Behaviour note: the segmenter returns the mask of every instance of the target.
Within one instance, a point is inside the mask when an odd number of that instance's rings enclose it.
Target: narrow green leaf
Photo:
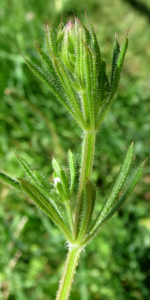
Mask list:
[[[71,233],[73,230],[73,221],[71,208],[70,203],[69,201],[65,201],[64,205],[65,203],[65,207],[67,215],[68,223],[70,227]]]
[[[126,180],[129,173],[132,162],[133,156],[133,143],[132,143],[129,148],[126,155],[125,159],[122,165],[119,173],[116,180],[114,185],[109,194],[104,204],[100,213],[95,221],[93,227],[92,225],[91,231],[94,231],[96,227],[98,227],[109,212],[110,209],[114,204]]]
[[[83,85],[84,80],[83,65],[83,47],[82,40],[85,41],[85,39],[84,32],[80,21],[76,16],[75,21],[74,29],[75,31],[75,44],[74,42],[75,50],[75,55],[76,59],[75,64],[75,72],[77,79],[78,77],[79,84],[80,86]]]
[[[52,188],[53,187],[52,184],[49,183],[47,179],[43,175],[36,171],[33,172],[33,173],[37,181],[43,189],[44,189],[48,192],[50,192],[50,191]]]
[[[85,17],[87,22],[90,35],[91,40],[92,50],[95,52],[96,56],[97,64],[96,62],[97,66],[97,70],[99,70],[101,66],[101,55],[100,50],[96,36],[92,23],[91,23],[86,14],[85,13]]]
[[[52,162],[52,166],[54,170],[56,172],[56,176],[57,174],[59,178],[60,176],[61,167],[54,157],[53,156]]]
[[[50,190],[48,187],[46,183],[46,180],[44,180],[44,184],[42,185],[38,183],[34,183],[36,187],[40,192],[43,196],[45,196],[54,208],[58,213],[63,220],[63,217],[61,209],[58,205],[58,203],[62,203],[62,201],[59,196],[56,192],[54,194],[53,189],[55,187],[48,185],[50,186]],[[39,175],[38,178],[39,180]]]
[[[93,95],[94,97],[94,89],[93,70],[93,59],[91,51],[89,47],[83,42],[85,51],[85,77],[86,85],[87,95],[88,103],[89,113],[90,123],[90,127],[93,131],[95,128],[95,109]]]
[[[52,61],[40,47],[36,44],[38,51],[38,52],[40,56],[40,57],[45,65],[46,66],[53,77],[54,79],[58,81],[59,80],[57,75],[54,69]]]
[[[38,182],[35,175],[34,174],[34,173],[29,165],[25,159],[21,157],[16,154],[16,156],[24,170],[27,176],[28,176],[36,185]]]
[[[68,155],[69,168],[70,174],[70,194],[72,194],[75,182],[75,171],[76,173],[75,168],[75,163],[74,156],[70,149],[69,148]]]
[[[57,181],[56,185],[55,186],[55,187],[59,194],[62,200],[62,202],[64,202],[68,200],[67,198],[66,200],[66,195],[64,191],[63,184],[62,186],[61,182]]]
[[[98,128],[106,115],[113,100],[115,96],[119,83],[121,73],[124,60],[125,55],[127,50],[128,44],[128,39],[126,36],[126,39],[120,51],[116,66],[114,73],[112,86],[111,87],[110,93],[108,94],[108,98],[105,102],[102,108],[100,115],[100,117],[97,128]]]
[[[57,197],[50,193],[51,186],[49,184],[44,177],[43,179],[42,176],[37,172],[33,172],[29,165],[24,158],[20,157],[17,155],[16,155],[21,165],[25,171],[27,175],[35,185],[40,192],[47,198],[48,198],[55,210],[57,210],[58,214],[61,215],[61,213],[56,202],[60,202],[58,195]]]
[[[21,188],[20,183],[10,177],[2,172],[0,172],[0,180],[1,180],[6,183],[19,190],[21,190]]]
[[[51,219],[60,229],[64,234],[66,238],[70,240],[71,238],[70,231],[57,212],[51,204],[47,199],[47,198],[40,193],[38,189],[27,181],[22,179],[18,179],[20,180],[20,184],[22,188],[23,191],[39,206]]]
[[[118,200],[116,204],[114,206],[109,212],[108,214],[102,221],[99,225],[100,226],[97,226],[93,232],[89,232],[88,236],[86,237],[85,238],[83,242],[84,244],[85,245],[91,241],[98,233],[101,229],[102,227],[114,214],[123,204],[128,197],[129,197],[132,192],[134,188],[137,184],[140,178],[143,171],[144,163],[145,165],[146,160],[142,163],[141,163],[134,176],[134,177],[129,185],[126,189],[123,194]]]
[[[62,29],[63,27],[63,23],[61,18],[61,21],[58,27],[57,35],[56,44],[57,52],[59,55],[61,50],[62,44],[62,42],[64,34],[64,29]]]
[[[63,61],[64,62],[66,67],[72,72],[74,71],[74,66],[71,61],[70,58],[69,54],[70,50],[70,45],[71,41],[70,39],[70,35],[72,35],[72,30],[74,33],[74,24],[70,21],[69,21],[64,29],[64,34],[62,42],[61,53],[61,57]]]
[[[84,87],[85,78],[83,77],[85,76],[84,71],[84,47],[83,43],[86,42],[86,36],[84,27],[78,18],[75,19],[75,24],[76,42],[76,61],[75,68],[77,75],[78,73],[80,85],[82,87]]]
[[[112,63],[112,69],[111,74],[110,87],[111,89],[114,79],[115,72],[117,61],[119,56],[120,50],[120,46],[117,40],[116,35],[115,37],[114,50],[113,54]]]
[[[53,157],[52,164],[53,168],[55,172],[55,177],[58,177],[60,180],[63,186],[63,191],[65,194],[65,199],[67,198],[68,200],[69,196],[69,187],[67,174],[65,172],[54,158]]]
[[[56,44],[57,34],[56,29],[49,24],[47,22],[46,27],[46,39],[47,47],[49,54],[49,55],[52,59],[52,52],[56,54],[54,55],[57,55],[57,42]]]
[[[74,90],[70,78],[69,78],[65,69],[62,62],[57,58],[56,58],[53,53],[53,62],[56,72],[58,75],[65,91],[69,101],[69,103],[73,111],[77,121],[80,127],[85,129],[86,127],[86,125],[81,112],[77,97],[77,95]]]
[[[94,185],[93,182],[87,179],[87,181],[85,187],[85,202],[84,213],[82,221],[82,223],[78,236],[78,240],[81,241],[86,234],[87,232],[88,227],[90,223],[91,219],[95,204],[96,194],[96,190]]]
[[[96,105],[96,125],[98,121],[99,123],[99,118],[100,108],[102,105],[104,101],[105,96],[104,95],[105,89],[106,73],[106,63],[104,59],[101,59],[101,67],[99,71],[99,92],[98,94],[99,98]]]
[[[61,89],[59,92],[54,85],[54,84],[51,80],[51,83],[42,73],[39,69],[30,62],[20,53],[23,57],[26,63],[31,70],[35,75],[36,76],[44,83],[42,84],[45,84],[54,95],[61,103],[70,113],[75,119],[77,122],[78,124],[78,119],[76,117],[74,113],[69,106],[66,101],[62,98],[61,93]]]
[[[105,218],[106,219],[102,220],[101,226],[109,220],[113,215],[122,205],[128,197],[129,197],[132,192],[134,188],[137,184],[142,174],[144,165],[145,164],[145,160],[139,167],[136,172],[134,177],[129,185],[129,187],[127,187],[122,196],[118,199],[116,204],[115,205],[108,214]]]

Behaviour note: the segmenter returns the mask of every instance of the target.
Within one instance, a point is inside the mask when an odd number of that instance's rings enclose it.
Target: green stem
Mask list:
[[[82,209],[82,192],[84,188],[86,180],[91,178],[92,169],[93,163],[94,150],[95,146],[95,142],[96,132],[91,132],[93,133],[87,132],[85,132],[83,141],[82,150],[82,159],[81,166],[80,181],[78,197],[76,212],[74,226],[73,234],[75,239],[77,239],[79,226],[80,222],[81,213]]]
[[[67,300],[69,297],[72,283],[74,275],[79,258],[81,250],[80,248],[72,248],[70,245],[70,247],[65,264],[63,274],[60,283],[56,298],[55,300]]]

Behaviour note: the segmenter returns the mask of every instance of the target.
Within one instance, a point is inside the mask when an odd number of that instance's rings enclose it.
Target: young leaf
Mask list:
[[[66,238],[70,240],[71,238],[70,231],[57,212],[51,204],[47,199],[46,197],[42,195],[38,189],[27,181],[22,179],[18,179],[20,180],[20,184],[23,191],[39,206],[51,219],[60,229],[64,234]]]
[[[97,70],[99,70],[101,65],[101,57],[100,50],[97,40],[94,30],[92,23],[91,23],[86,14],[85,15],[88,26],[90,37],[90,41],[92,46],[92,50],[95,52],[97,63],[96,61],[97,66]]]
[[[56,46],[58,55],[60,55],[60,54],[62,43],[63,38],[64,34],[64,29],[62,29],[63,25],[64,25],[62,21],[62,19],[58,27],[57,35]]]
[[[101,67],[99,73],[99,98],[97,102],[96,109],[96,125],[98,120],[99,122],[99,111],[101,106],[102,106],[104,99],[105,86],[106,74],[106,63],[104,59],[101,59]]]
[[[10,177],[2,172],[0,172],[0,180],[1,180],[15,188],[19,190],[21,190],[21,188],[20,183]]]
[[[52,188],[53,190],[53,185],[48,182],[45,177],[36,171],[34,171],[34,174],[37,180],[38,184],[36,183],[37,188],[40,190],[43,195],[49,199],[52,205],[53,205],[60,215],[61,215],[61,213],[56,203],[57,202],[62,202],[58,196],[58,194],[54,193],[51,192]]]
[[[70,105],[74,113],[74,115],[76,115],[78,122],[78,123],[81,127],[82,128],[86,128],[86,125],[81,112],[80,107],[78,103],[78,102],[77,96],[73,88],[72,83],[66,71],[62,62],[57,58],[56,58],[53,53],[53,62],[57,75],[58,75],[61,82],[68,98],[69,100]]]
[[[46,180],[46,179],[41,176],[38,172],[33,172],[29,165],[24,158],[20,157],[17,155],[16,155],[20,163],[24,169],[26,173],[31,180],[42,194],[47,198],[48,198],[51,203],[51,204],[55,210],[57,210],[58,213],[61,217],[61,213],[58,207],[57,202],[60,202],[58,195],[57,197],[54,195],[50,193],[51,186],[49,184]]]
[[[34,182],[35,185],[38,189],[51,203],[54,208],[58,213],[63,220],[62,212],[58,206],[58,202],[61,202],[62,204],[62,200],[59,197],[57,193],[51,192],[51,191],[53,187],[52,183],[51,186],[48,181],[45,178],[45,177],[38,173],[39,172],[34,171],[34,174],[37,180],[37,182]]]
[[[74,42],[75,54],[76,59],[75,64],[75,70],[76,78],[78,78],[78,82],[80,86],[83,86],[84,84],[84,70],[83,72],[84,64],[84,57],[83,40],[85,43],[85,32],[84,28],[81,23],[79,19],[77,18],[75,18],[74,32],[75,34]]]
[[[110,83],[110,87],[111,89],[114,80],[114,76],[117,62],[119,56],[120,50],[120,46],[116,37],[115,35],[114,51],[113,54],[112,65],[111,78]]]
[[[112,102],[115,96],[119,83],[121,73],[124,60],[125,55],[127,50],[128,44],[128,39],[126,36],[126,39],[120,51],[116,66],[114,73],[113,80],[110,92],[108,95],[107,103],[106,100],[102,108],[101,112],[100,117],[97,128],[99,127],[104,118],[107,113]]]
[[[69,168],[70,174],[70,194],[72,194],[75,182],[75,165],[74,156],[70,149],[69,148],[68,155]]]
[[[61,53],[61,57],[65,64],[66,68],[72,72],[74,71],[74,67],[70,59],[69,53],[70,47],[71,42],[70,35],[72,35],[72,31],[74,31],[74,26],[72,22],[70,20],[65,27],[64,30],[64,34],[62,42]]]
[[[54,156],[52,160],[52,165],[54,170],[56,174],[55,178],[56,176],[60,177],[61,166],[59,164],[54,158]]]
[[[109,194],[103,206],[101,211],[93,225],[91,231],[94,231],[96,227],[98,227],[109,212],[111,207],[113,206],[126,180],[129,173],[132,162],[133,156],[133,143],[132,143],[129,148],[126,155],[125,159],[122,165],[119,173],[116,180],[114,185]]]
[[[80,230],[78,236],[78,240],[81,241],[82,239],[86,234],[88,227],[90,223],[91,219],[95,204],[96,194],[96,190],[94,185],[93,182],[87,179],[87,181],[85,187],[85,202],[84,213]]]
[[[69,201],[67,201],[63,204],[65,204],[65,207],[67,215],[68,223],[70,227],[71,233],[73,230],[73,221],[71,207]]]
[[[58,44],[56,44],[57,34],[55,28],[51,26],[51,25],[47,23],[46,26],[46,39],[47,47],[50,57],[52,57],[52,52],[56,54],[54,55],[57,55],[57,49],[56,45]]]
[[[60,180],[62,184],[63,188],[64,191],[67,198],[69,197],[68,191],[69,189],[68,182],[68,178],[65,172],[54,158],[53,157],[52,164],[53,168],[55,172],[55,177],[58,177]]]
[[[92,53],[89,47],[84,43],[85,55],[85,74],[86,88],[87,92],[88,106],[89,114],[88,116],[90,120],[90,127],[93,131],[95,128],[95,115],[94,98],[93,100],[94,92],[94,88],[93,83],[94,85],[93,74],[93,60]]]
[[[55,186],[55,187],[59,194],[62,200],[62,202],[64,202],[68,200],[68,198],[66,198],[66,193],[65,195],[64,189],[62,185],[58,180]]]

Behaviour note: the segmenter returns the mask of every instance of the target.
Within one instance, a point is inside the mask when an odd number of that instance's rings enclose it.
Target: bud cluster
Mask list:
[[[115,39],[113,56],[112,61],[112,68],[110,80],[106,74],[106,61],[102,58],[97,40],[92,24],[86,16],[87,27],[86,28],[76,16],[75,18],[75,22],[69,21],[64,28],[62,22],[60,24],[57,30],[46,22],[46,40],[48,52],[48,55],[43,52],[37,44],[38,51],[41,58],[48,70],[49,74],[48,80],[45,75],[35,66],[25,59],[27,64],[35,74],[51,91],[66,108],[69,111],[83,131],[88,132],[96,132],[105,116],[108,110],[117,90],[125,54],[127,49],[128,41],[127,36],[121,50],[116,37]]]

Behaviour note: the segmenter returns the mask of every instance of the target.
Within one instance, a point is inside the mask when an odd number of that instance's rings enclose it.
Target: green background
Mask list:
[[[126,0],[96,0],[80,1],[68,0],[30,1],[2,0],[0,6],[0,66],[0,170],[14,177],[24,177],[24,173],[18,164],[14,152],[28,160],[33,169],[39,171],[52,181],[52,168],[51,161],[53,154],[65,168],[67,164],[67,152],[70,147],[75,155],[77,167],[77,175],[79,170],[81,143],[81,131],[77,126],[75,122],[44,86],[37,80],[27,67],[18,51],[20,51],[30,60],[41,65],[34,42],[35,40],[45,51],[45,28],[43,17],[50,20],[51,24],[57,26],[60,21],[62,13],[64,23],[73,18],[73,11],[81,20],[85,24],[84,12],[86,7],[87,14],[94,26],[103,57],[106,58],[108,76],[110,71],[115,31],[121,45],[129,28],[129,46],[125,61],[120,84],[115,100],[97,136],[93,175],[93,179],[97,187],[97,202],[95,216],[101,205],[111,184],[115,178],[129,144],[134,138],[134,155],[133,170],[150,154],[150,5],[150,1]],[[107,224],[82,254],[72,288],[70,299],[75,300],[113,299],[120,300],[150,300],[150,160],[149,158],[145,166],[142,178],[130,198],[123,207]],[[57,229],[42,212],[37,209],[27,197],[6,185],[0,183],[0,278],[1,282],[0,299],[17,300],[54,300],[67,251],[64,239]]]

